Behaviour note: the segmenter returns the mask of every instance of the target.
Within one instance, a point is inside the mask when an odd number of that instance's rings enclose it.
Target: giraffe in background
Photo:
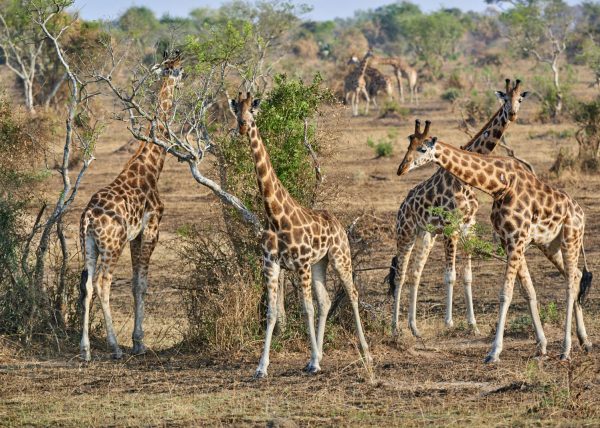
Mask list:
[[[428,139],[413,139],[398,171],[398,176],[432,161],[457,179],[490,195],[493,199],[491,222],[507,254],[507,264],[504,281],[500,294],[499,314],[495,338],[491,350],[485,359],[486,363],[498,362],[503,346],[503,335],[509,306],[512,299],[515,278],[519,278],[520,288],[528,304],[534,326],[539,357],[546,356],[546,339],[538,311],[536,294],[528,269],[525,257],[526,247],[531,244],[536,245],[566,278],[566,311],[564,339],[561,360],[570,359],[572,318],[574,305],[577,336],[581,346],[587,351],[591,350],[592,344],[587,335],[583,318],[582,305],[591,286],[592,274],[588,271],[583,241],[585,225],[584,211],[569,195],[544,183],[521,162],[512,158],[493,156],[485,156],[460,149],[433,138]],[[583,256],[584,270],[580,272],[577,266],[580,252]]]
[[[393,99],[393,91],[391,78],[385,75],[375,67],[367,66],[365,73],[368,94],[375,107],[378,108],[377,100],[377,96],[382,93],[386,94],[389,100]],[[358,58],[353,55],[347,64],[353,64],[358,65],[360,62]]]
[[[327,313],[332,305],[325,286],[327,265],[331,261],[334,269],[338,274],[349,297],[354,315],[357,333],[363,357],[369,365],[371,360],[367,343],[365,339],[358,309],[358,293],[352,280],[352,264],[349,243],[345,229],[338,220],[327,212],[308,209],[298,204],[291,196],[279,180],[273,168],[268,153],[259,133],[254,117],[260,103],[259,99],[253,100],[249,92],[244,99],[240,91],[237,101],[231,98],[230,106],[237,119],[239,133],[248,137],[254,162],[258,185],[263,201],[268,223],[262,239],[263,255],[263,268],[268,297],[267,324],[264,348],[258,367],[255,373],[255,378],[267,377],[271,340],[277,316],[277,300],[279,272],[281,267],[298,272],[303,296],[303,303],[307,318],[307,324],[311,347],[311,358],[304,370],[312,374],[319,372],[323,353],[323,344]],[[316,332],[315,329],[312,290],[314,290],[319,309]]]
[[[147,289],[147,277],[150,258],[158,240],[160,223],[164,208],[158,194],[158,182],[167,152],[156,144],[141,142],[137,151],[129,160],[122,171],[112,183],[95,193],[82,213],[80,227],[80,238],[85,264],[81,279],[80,297],[83,308],[83,329],[80,347],[81,357],[87,361],[91,360],[89,337],[89,311],[94,287],[101,302],[107,334],[107,340],[112,349],[113,358],[120,359],[122,355],[113,327],[109,300],[113,270],[126,244],[130,242],[133,275],[132,282],[135,310],[133,337],[133,354],[142,354],[146,350],[143,340],[144,297]],[[164,61],[155,69],[162,74],[162,82],[158,97],[158,115],[162,122],[167,122],[172,111],[174,91],[183,73],[179,51],[170,56],[165,52]]]
[[[366,100],[366,113],[368,114],[370,99],[367,89],[365,73],[372,55],[370,49],[365,55],[356,68],[351,73],[347,75],[344,81],[344,99],[347,101],[350,96],[351,98],[352,112],[353,116],[358,116],[358,110],[360,98],[360,94],[363,94]]]
[[[389,277],[390,291],[394,298],[392,328],[393,334],[398,334],[399,304],[402,287],[405,281],[411,254],[414,250],[413,264],[410,269],[411,277],[408,318],[409,327],[413,335],[420,336],[416,323],[416,309],[418,288],[421,274],[437,235],[441,233],[445,224],[443,219],[431,212],[431,208],[440,207],[449,212],[458,211],[462,216],[461,234],[468,234],[473,222],[479,205],[473,190],[441,168],[429,178],[409,191],[398,211],[396,225],[397,254],[392,261]],[[528,93],[520,91],[520,80],[516,81],[514,85],[506,78],[505,83],[505,92],[497,91],[496,94],[504,104],[500,108],[471,140],[463,148],[468,151],[484,154],[491,153],[509,125],[516,120],[521,103]],[[453,325],[452,308],[453,290],[456,279],[456,257],[459,231],[449,236],[444,235],[444,242],[446,266],[444,280],[446,288],[446,310],[445,323],[448,328]],[[464,292],[467,310],[467,321],[474,333],[478,333],[472,302],[472,275],[470,254],[465,254],[464,274]],[[426,122],[425,129],[422,133],[417,119],[414,134],[408,137],[412,145],[424,141],[428,136],[430,123]],[[433,233],[429,230],[429,225],[435,225],[437,229]]]
[[[371,62],[372,65],[382,64],[383,65],[390,65],[394,70],[399,90],[401,102],[404,102],[404,91],[402,81],[403,77],[407,79],[410,93],[410,102],[415,101],[417,105],[418,103],[417,84],[418,76],[416,69],[412,67],[403,59],[399,57],[389,57],[373,56]]]

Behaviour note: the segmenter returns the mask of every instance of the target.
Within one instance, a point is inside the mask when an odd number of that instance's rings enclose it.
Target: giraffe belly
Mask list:
[[[531,225],[530,234],[530,240],[534,243],[538,245],[548,245],[554,242],[558,236],[562,233],[562,223],[560,227],[547,225],[542,222],[538,222]]]

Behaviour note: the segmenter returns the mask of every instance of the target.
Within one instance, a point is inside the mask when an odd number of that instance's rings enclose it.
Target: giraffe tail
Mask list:
[[[583,305],[590,291],[592,284],[593,274],[588,269],[584,246],[582,244],[581,249],[581,253],[583,257],[584,265],[582,276],[580,282],[578,297],[578,304]]]
[[[387,282],[388,280],[389,287],[388,291],[388,295],[392,296],[395,294],[396,286],[396,278],[398,266],[398,257],[394,256],[392,260],[388,275],[386,277]]]
[[[86,210],[82,215],[81,219],[80,228],[80,242],[82,255],[84,263],[84,268],[81,273],[80,286],[79,301],[80,307],[84,307],[83,306],[84,301],[87,296],[87,285],[88,277],[86,243],[87,232],[89,224],[88,210]]]

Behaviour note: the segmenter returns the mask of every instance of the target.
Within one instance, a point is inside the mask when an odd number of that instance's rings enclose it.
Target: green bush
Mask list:
[[[389,157],[393,154],[393,143],[397,138],[397,131],[391,129],[386,136],[376,141],[369,137],[367,140],[367,145],[374,149],[376,158]]]
[[[308,121],[307,139],[318,156],[323,150],[316,136],[316,128],[312,120],[323,105],[334,100],[333,94],[323,86],[321,77],[318,73],[310,84],[305,84],[301,79],[289,79],[284,75],[276,75],[274,88],[264,96],[256,119],[260,134],[266,146],[276,173],[283,185],[298,202],[308,206],[314,200],[317,182],[311,156],[304,144],[305,132],[305,120]],[[247,142],[247,137],[236,136],[221,141],[220,147],[223,155],[227,174],[227,187],[255,212],[263,213],[261,197],[257,189],[253,160]]]
[[[453,102],[460,98],[461,96],[461,92],[458,88],[452,87],[443,92],[441,96],[442,100]]]

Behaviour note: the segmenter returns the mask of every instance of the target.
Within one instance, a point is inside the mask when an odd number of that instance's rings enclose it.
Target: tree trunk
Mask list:
[[[22,79],[24,91],[25,105],[27,109],[29,112],[34,114],[36,113],[34,105],[33,88],[33,81],[29,81],[29,80],[25,78],[26,79]]]
[[[554,87],[556,91],[556,102],[554,108],[554,118],[560,115],[562,111],[563,103],[563,95],[560,87],[559,80],[559,75],[558,58],[556,57],[553,61],[551,66],[553,74],[553,81]]]

